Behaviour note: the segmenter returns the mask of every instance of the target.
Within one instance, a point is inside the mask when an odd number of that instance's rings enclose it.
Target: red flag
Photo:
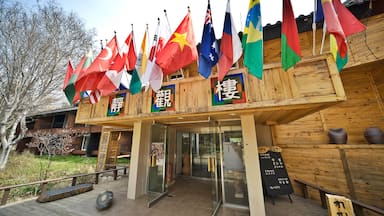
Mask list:
[[[111,41],[110,40],[104,49],[103,49],[92,63],[87,69],[84,73],[80,74],[75,86],[76,86],[76,91],[96,90],[98,82],[99,82],[109,68],[112,62],[118,53],[117,42],[116,36],[114,36]]]
[[[284,69],[286,71],[300,61],[301,55],[300,42],[296,23],[295,18],[290,0],[283,0],[283,5],[282,34],[281,38],[282,42],[282,66]]]
[[[125,65],[127,70],[130,71],[134,69],[136,64],[137,58],[134,44],[133,35],[133,30],[129,35],[125,41],[125,44],[123,45],[122,52],[124,56],[123,57],[125,60]]]
[[[120,85],[124,69],[131,70],[135,69],[136,59],[137,61],[136,53],[134,47],[133,32],[131,32],[125,41],[121,48],[121,54],[118,53],[109,69],[98,83],[97,88],[99,91],[101,96],[104,96],[108,95],[117,89]]]
[[[70,61],[68,61],[68,64],[66,74],[64,81],[63,87],[63,91],[65,89],[68,83],[68,82],[73,74],[74,74],[74,70],[72,65]]]
[[[219,74],[218,78],[221,82],[225,76],[231,68],[234,63],[236,63],[242,54],[242,45],[240,39],[237,34],[231,14],[230,9],[230,1],[228,0],[227,5],[224,22],[223,33],[221,41],[220,48],[218,67]]]
[[[333,0],[333,5],[338,16],[341,25],[345,35],[347,37],[351,35],[365,30],[366,28],[339,0]]]
[[[191,63],[197,59],[198,55],[196,46],[195,41],[191,18],[190,15],[190,11],[187,14],[171,37],[168,41],[164,48],[156,56],[156,63],[162,68],[164,75],[170,74]]]
[[[322,3],[325,20],[328,32],[331,34],[333,34],[336,40],[338,49],[341,57],[343,58],[346,56],[347,52],[346,37],[344,33],[337,15],[332,3],[332,0],[322,0]]]

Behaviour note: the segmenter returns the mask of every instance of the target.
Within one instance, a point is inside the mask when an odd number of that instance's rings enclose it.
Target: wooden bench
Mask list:
[[[76,195],[82,193],[92,190],[93,190],[93,184],[78,184],[78,185],[66,187],[66,188],[59,189],[55,189],[51,190],[41,193],[37,200],[38,202],[43,203],[52,201],[68,197]]]
[[[306,181],[298,179],[293,180],[300,185],[303,193],[304,198],[308,198],[309,197],[308,188],[309,187],[319,191],[320,198],[322,207],[327,209],[326,200],[326,194],[341,195],[323,188]],[[360,202],[360,201],[349,198],[350,199],[357,214],[358,215],[364,215],[363,209],[365,209],[376,213],[380,215],[384,215],[384,209],[379,208]]]

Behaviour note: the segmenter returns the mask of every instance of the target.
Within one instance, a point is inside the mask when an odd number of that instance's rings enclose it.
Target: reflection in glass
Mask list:
[[[245,167],[243,161],[243,150],[242,135],[240,131],[238,132],[225,132],[223,135],[223,164],[224,180],[225,202],[227,204],[231,204],[244,206],[248,206],[248,197],[246,179],[245,171]]]

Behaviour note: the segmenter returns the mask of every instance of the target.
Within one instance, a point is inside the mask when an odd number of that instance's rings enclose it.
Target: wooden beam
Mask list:
[[[340,158],[342,163],[344,172],[346,179],[347,186],[349,190],[350,195],[352,199],[357,199],[356,192],[353,183],[353,178],[352,178],[349,166],[347,159],[346,152],[345,154],[345,149],[339,149]]]
[[[249,115],[241,115],[241,120],[242,132],[244,147],[244,161],[246,173],[246,177],[248,189],[248,194],[249,202],[250,214],[254,216],[265,216],[265,210],[262,184],[259,161],[256,131],[255,123],[253,115],[247,114]]]

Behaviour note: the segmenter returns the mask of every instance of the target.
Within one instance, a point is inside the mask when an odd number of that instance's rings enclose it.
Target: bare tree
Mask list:
[[[71,144],[72,140],[71,134],[54,134],[50,132],[42,131],[36,132],[38,133],[33,133],[31,142],[27,143],[26,145],[31,148],[35,148],[39,151],[40,159],[41,157],[40,164],[40,180],[44,180],[47,179],[51,163],[51,159],[53,155],[60,154],[66,154],[72,152],[74,149]],[[43,164],[42,158],[45,154],[47,157],[47,164],[44,169]]]
[[[53,92],[61,89],[68,59],[72,56],[81,57],[90,45],[94,34],[94,30],[87,30],[76,14],[63,12],[65,11],[54,2],[49,2],[44,5],[39,4],[32,9],[27,10],[18,2],[10,3],[3,0],[0,0],[0,170],[5,167],[10,152],[18,141],[23,138],[27,129],[25,119],[26,115],[37,110],[40,106],[46,106]]]

